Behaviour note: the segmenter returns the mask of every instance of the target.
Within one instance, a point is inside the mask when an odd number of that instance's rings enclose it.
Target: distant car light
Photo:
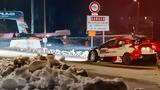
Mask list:
[[[47,46],[52,46],[52,44],[47,44]]]
[[[50,37],[52,35],[47,34],[46,37]]]

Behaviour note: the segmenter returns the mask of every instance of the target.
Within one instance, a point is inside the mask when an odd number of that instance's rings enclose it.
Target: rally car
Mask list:
[[[99,60],[111,60],[109,59],[104,59],[111,57],[112,59],[112,63],[119,63],[128,64],[126,65],[132,64],[133,61],[138,61],[154,63],[155,64],[157,60],[157,52],[160,52],[159,45],[160,44],[152,42],[148,39],[140,38],[136,40],[128,38],[122,37],[118,37],[109,40],[105,43],[97,47],[90,50],[88,57],[88,60],[95,62]]]

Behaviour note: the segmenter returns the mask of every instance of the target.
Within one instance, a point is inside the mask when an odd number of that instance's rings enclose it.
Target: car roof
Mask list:
[[[123,37],[115,37],[117,38],[112,38],[107,41],[114,40],[124,40],[122,41],[130,40],[130,41],[134,39],[132,39]]]
[[[134,40],[132,39],[123,37],[120,37],[116,38],[116,40]]]
[[[120,40],[125,42],[125,44],[127,44],[132,43],[133,39],[128,38],[124,37],[115,37],[117,38],[112,38],[105,42],[106,44],[108,41],[115,40],[119,40],[120,42]]]

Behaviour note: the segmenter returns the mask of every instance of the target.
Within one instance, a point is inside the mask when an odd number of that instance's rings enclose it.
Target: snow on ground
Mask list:
[[[54,53],[56,56],[56,58],[59,58],[59,56],[65,56],[66,60],[71,61],[86,61],[88,56],[88,53],[91,48],[87,46],[76,44],[78,43],[65,45],[57,44],[55,42],[55,44],[52,42],[48,42],[53,45],[51,46],[47,46],[48,49],[47,50],[46,48],[44,53],[44,49],[38,47],[40,47],[38,40],[36,43],[35,40],[25,39],[19,39],[17,40],[0,40],[0,43],[3,43],[1,44],[0,45],[1,49],[0,47],[0,52],[1,56],[8,56],[8,54],[6,53],[10,52],[9,57],[12,57],[21,55],[32,56],[34,53],[34,55],[38,53],[43,54],[43,55],[47,53]],[[43,48],[43,43],[42,46]],[[15,53],[17,54],[12,54]],[[37,48],[39,49],[36,49]]]
[[[56,50],[52,49],[51,48],[50,52],[55,54],[56,55],[61,55],[65,56],[67,61],[87,61],[87,59],[89,51],[75,51],[74,49],[67,51],[68,50],[64,50],[54,49]]]
[[[51,53],[55,54],[57,59],[61,58],[59,57],[61,56],[65,56],[65,60],[68,61],[87,61],[87,59],[89,51],[85,50],[83,51],[77,50],[71,49],[73,50],[68,50],[52,49],[23,49],[15,48],[17,49],[13,48],[10,48],[6,49],[0,49],[0,56],[3,57],[16,57],[21,55],[22,56],[34,56],[38,54],[38,53],[41,54],[46,55],[46,53]]]
[[[76,66],[68,66],[65,62],[65,57],[58,58],[61,60],[58,60],[55,59],[53,54],[47,54],[47,56],[39,55],[38,55],[34,57],[21,57],[23,56],[16,57],[9,59],[0,59],[0,90],[127,90],[127,86],[122,80],[115,78],[117,79],[105,79],[100,77],[92,78],[88,77],[87,71],[81,68],[77,68]],[[8,54],[10,54],[9,51]]]

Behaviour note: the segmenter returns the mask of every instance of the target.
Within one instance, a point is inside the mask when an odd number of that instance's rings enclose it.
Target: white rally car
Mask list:
[[[105,43],[91,50],[90,51],[88,56],[88,60],[95,62],[99,60],[112,60],[112,63],[119,63],[128,64],[126,65],[133,63],[131,62],[136,61],[138,60],[143,62],[147,61],[146,62],[150,61],[148,62],[152,63],[156,63],[157,59],[157,52],[159,52],[160,50],[158,47],[159,44],[151,42],[147,42],[147,40],[141,40],[143,39],[135,40],[123,37],[118,37],[109,40]],[[108,59],[109,58],[111,59]]]

